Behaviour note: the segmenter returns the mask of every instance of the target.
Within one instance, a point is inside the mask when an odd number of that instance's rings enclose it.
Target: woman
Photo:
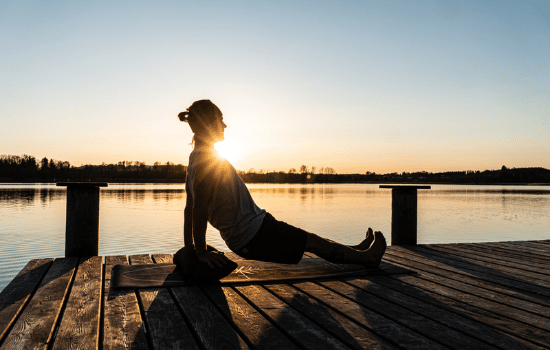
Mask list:
[[[245,259],[294,264],[300,261],[304,252],[310,252],[330,262],[339,263],[361,264],[369,268],[378,267],[386,248],[386,240],[381,232],[374,232],[369,228],[365,238],[359,245],[351,247],[329,240],[277,220],[264,210],[257,207],[245,185],[229,162],[218,155],[214,147],[215,142],[224,141],[224,130],[227,126],[223,123],[223,115],[216,105],[209,100],[200,100],[193,103],[186,111],[179,114],[180,120],[189,123],[193,133],[194,148],[190,156],[187,172],[186,186],[187,200],[184,215],[184,241],[186,246],[194,244],[198,259],[211,267],[224,265],[227,261],[222,252],[207,250],[206,235],[207,222],[220,231],[222,237],[231,250]]]

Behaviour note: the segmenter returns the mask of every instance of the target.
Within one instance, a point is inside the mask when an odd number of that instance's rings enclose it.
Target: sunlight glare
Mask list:
[[[231,163],[233,163],[239,159],[240,157],[240,150],[238,146],[236,144],[226,140],[225,141],[219,142],[215,144],[215,148],[221,156],[227,160]]]

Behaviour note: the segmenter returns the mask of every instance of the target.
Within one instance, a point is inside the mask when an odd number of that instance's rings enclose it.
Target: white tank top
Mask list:
[[[245,246],[254,236],[258,231],[265,217],[266,211],[258,207],[254,202],[246,186],[233,167],[227,160],[220,156],[213,147],[203,147],[193,150],[190,156],[187,172],[186,187],[187,196],[191,195],[194,200],[193,184],[195,180],[195,165],[198,159],[208,165],[206,170],[214,179],[212,196],[208,206],[208,221],[212,226],[220,231],[222,238],[231,250],[236,251]]]

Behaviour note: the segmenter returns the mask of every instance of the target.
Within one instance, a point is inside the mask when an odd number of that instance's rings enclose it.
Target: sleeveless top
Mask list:
[[[195,177],[195,163],[201,163],[212,182],[209,187],[212,191],[209,195],[210,199],[208,203],[208,222],[221,233],[221,237],[232,251],[237,251],[246,245],[258,231],[266,214],[265,210],[259,208],[254,202],[246,186],[233,167],[227,160],[220,156],[214,148],[206,146],[193,150],[190,156],[187,170],[186,189],[187,196],[191,195],[194,200],[195,196],[193,186],[194,182],[202,180]]]

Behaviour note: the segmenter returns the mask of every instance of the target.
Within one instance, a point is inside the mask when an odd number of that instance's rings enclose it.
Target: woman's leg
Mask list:
[[[386,248],[386,242],[385,238],[381,232],[377,231],[373,234],[374,240],[367,250],[357,250],[348,246],[326,239],[308,232],[305,251],[310,252],[330,262],[336,263],[362,264],[368,267],[376,267],[379,265]]]

